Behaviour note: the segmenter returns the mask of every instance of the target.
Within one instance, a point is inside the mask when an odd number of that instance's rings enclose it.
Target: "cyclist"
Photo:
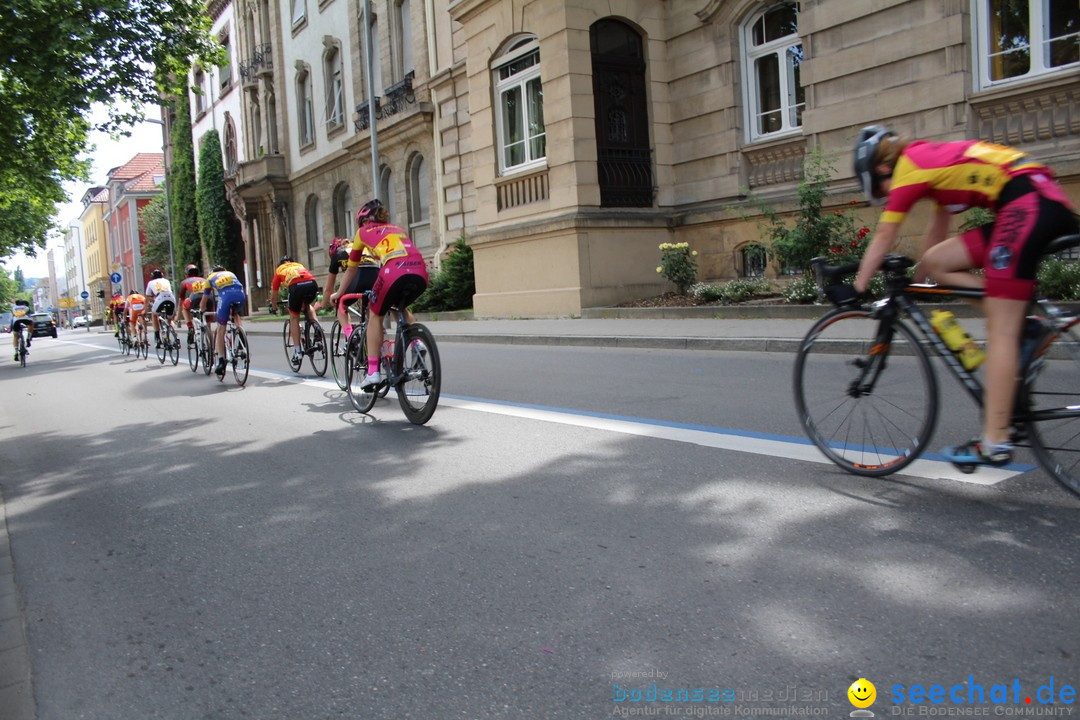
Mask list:
[[[275,270],[271,288],[271,308],[276,312],[278,293],[283,283],[288,289],[288,303],[290,330],[290,342],[293,347],[293,365],[298,365],[304,355],[300,335],[299,315],[302,310],[311,322],[317,322],[312,305],[318,294],[318,286],[314,277],[302,264],[297,262],[289,255],[284,255]]]
[[[226,371],[225,346],[225,331],[232,305],[238,303],[242,304],[246,303],[246,294],[242,285],[234,273],[226,270],[222,265],[215,265],[212,269],[211,274],[206,278],[207,286],[203,293],[200,305],[200,311],[204,312],[208,307],[212,296],[216,291],[218,304],[216,316],[218,324],[215,333],[215,351],[218,357],[217,365],[215,371],[219,377],[223,377]],[[240,325],[239,316],[236,322]]]
[[[135,290],[131,289],[125,301],[130,339],[134,340],[138,337],[136,327],[141,322],[146,306],[146,299],[144,295],[140,294]]]
[[[111,317],[114,324],[114,337],[118,337],[120,323],[124,320],[125,312],[126,298],[121,292],[117,291],[112,297],[109,304],[109,309],[111,313]]]
[[[181,312],[188,331],[187,340],[188,347],[194,345],[194,328],[192,319],[191,306],[194,299],[201,298],[207,287],[207,280],[202,277],[198,267],[192,263],[185,267],[185,278],[180,285],[178,298],[181,304]]]
[[[372,289],[373,298],[369,308],[370,316],[367,335],[367,375],[361,387],[368,388],[382,382],[379,361],[384,332],[383,320],[388,309],[393,306],[403,309],[421,295],[428,286],[428,275],[425,260],[401,227],[389,223],[389,213],[377,198],[365,204],[357,213],[357,230],[348,261],[349,266],[342,281],[342,287],[349,287],[367,253],[378,259],[380,271]],[[339,291],[330,297],[335,302],[343,293]]]
[[[323,292],[325,297],[329,297],[335,291],[337,278],[343,267],[347,267],[351,242],[346,238],[336,238],[331,242],[329,250],[330,262]],[[378,262],[370,250],[364,249],[364,255],[349,287],[342,286],[342,295],[360,293],[372,288],[379,272]],[[349,321],[346,309],[356,301],[354,297],[344,303],[345,308],[338,308],[338,321],[342,325],[346,339],[350,336],[353,328]],[[318,301],[314,307],[317,311],[322,304]]]
[[[20,298],[15,300],[12,309],[12,320],[11,324],[12,340],[14,352],[14,358],[16,362],[20,361],[18,340],[22,327],[28,327],[32,330],[27,335],[25,342],[27,348],[31,346],[33,322],[30,317],[31,307],[29,301]]]
[[[1019,349],[1027,305],[1033,296],[1038,262],[1047,243],[1059,236],[1078,232],[1072,205],[1048,168],[1014,148],[973,140],[948,142],[908,141],[884,126],[868,126],[860,131],[854,149],[854,172],[869,201],[886,206],[860,265],[854,286],[841,286],[831,297],[838,304],[854,302],[862,295],[897,238],[900,225],[917,200],[928,197],[938,205],[922,242],[919,262],[913,281],[920,282],[929,277],[941,284],[970,288],[985,288],[988,356],[986,373],[982,436],[962,445],[946,447],[942,453],[954,463],[1002,466],[1012,461],[1011,416],[1019,362]],[[948,239],[949,216],[972,207],[984,207],[996,212],[992,222]],[[974,268],[985,268],[985,278],[968,272]]]
[[[159,269],[154,269],[151,274],[151,279],[148,283],[144,294],[149,302],[152,298],[151,316],[154,332],[156,349],[161,346],[158,312],[163,310],[170,321],[175,314],[176,308],[176,300],[172,290],[171,282],[163,276],[163,272]]]

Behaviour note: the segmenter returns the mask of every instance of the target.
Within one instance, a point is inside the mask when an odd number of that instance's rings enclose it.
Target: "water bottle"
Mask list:
[[[948,347],[958,358],[967,370],[973,370],[982,364],[986,359],[986,355],[959,324],[952,312],[936,310],[931,313],[931,325]]]

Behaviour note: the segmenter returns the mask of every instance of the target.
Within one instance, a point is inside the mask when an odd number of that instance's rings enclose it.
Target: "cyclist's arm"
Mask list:
[[[867,291],[871,280],[892,248],[898,235],[899,223],[883,222],[878,223],[873,237],[862,258],[854,286],[858,292],[863,293]]]

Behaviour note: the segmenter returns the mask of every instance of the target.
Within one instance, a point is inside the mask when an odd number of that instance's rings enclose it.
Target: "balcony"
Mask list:
[[[416,103],[416,98],[412,84],[415,74],[411,70],[403,80],[385,89],[383,96],[375,96],[375,119],[380,120],[404,112],[407,107]],[[369,129],[369,103],[365,102],[356,107],[355,129],[358,132]]]
[[[237,191],[241,193],[250,192],[259,193],[272,188],[285,188],[289,187],[287,163],[284,155],[264,155],[256,159],[243,162],[238,165],[236,177]]]
[[[238,64],[242,84],[245,88],[257,86],[258,77],[265,72],[272,72],[273,68],[272,49],[270,44],[264,44],[256,47],[247,61]]]

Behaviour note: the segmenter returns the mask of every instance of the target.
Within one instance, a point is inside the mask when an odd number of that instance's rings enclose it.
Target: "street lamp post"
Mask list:
[[[161,125],[162,129],[162,144],[166,202],[168,237],[170,257],[170,279],[175,282],[178,278],[176,272],[176,268],[174,250],[173,227],[171,213],[171,202],[169,186],[169,170],[167,162],[167,147],[166,126],[164,121],[145,117],[145,121],[148,122]]]

